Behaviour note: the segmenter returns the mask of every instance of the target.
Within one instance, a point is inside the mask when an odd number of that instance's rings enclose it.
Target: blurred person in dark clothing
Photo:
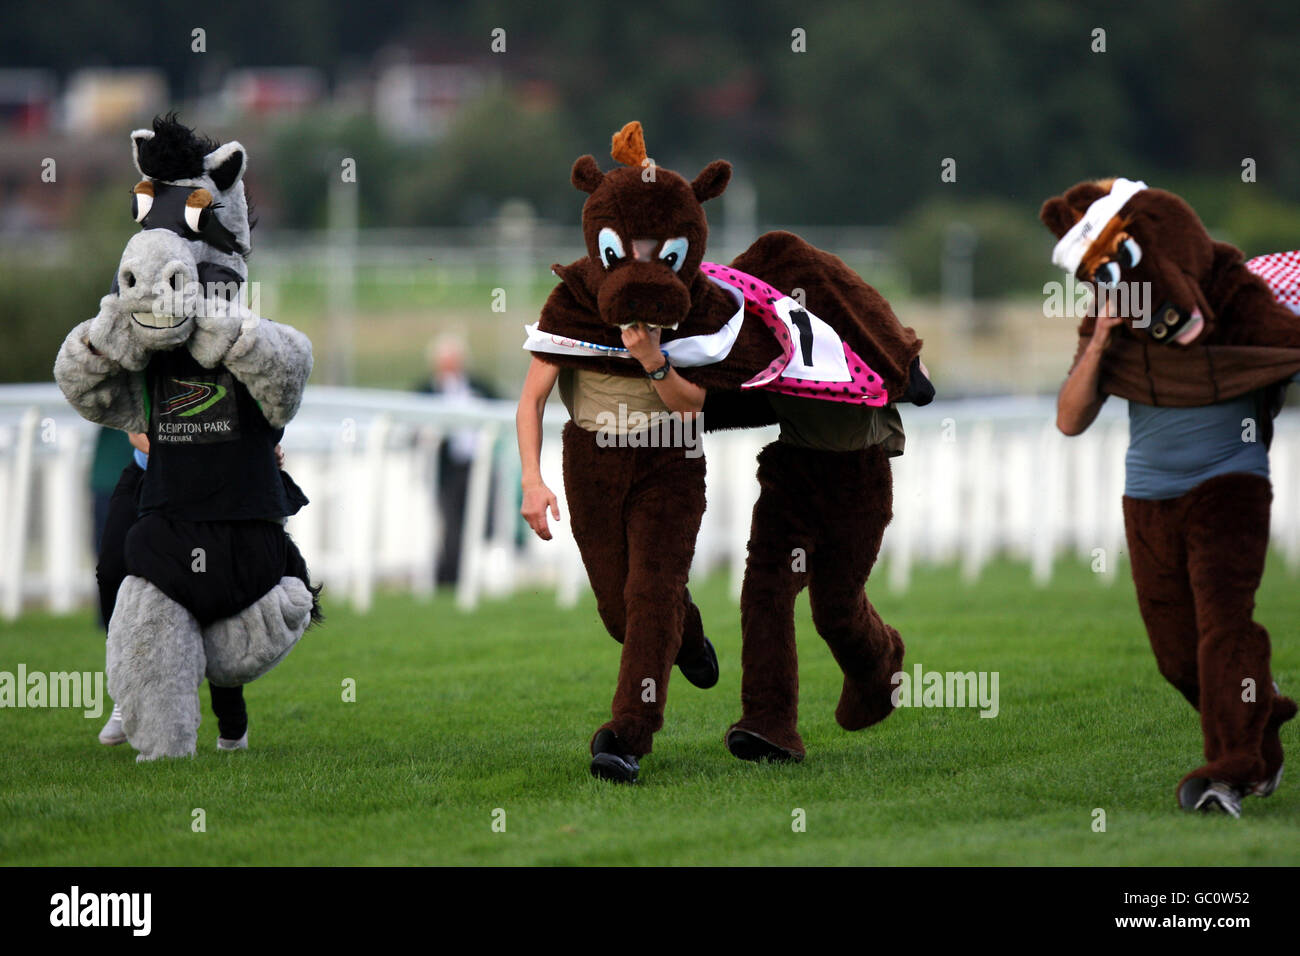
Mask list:
[[[442,530],[442,539],[436,560],[435,581],[438,586],[455,586],[459,578],[464,513],[468,494],[470,470],[481,436],[475,427],[451,429],[440,444],[438,454],[437,502]],[[467,347],[463,338],[455,333],[448,333],[431,340],[427,354],[431,377],[416,390],[422,393],[439,395],[451,400],[470,402],[474,399],[495,399],[499,397],[489,384],[469,374],[467,367]],[[489,506],[489,525],[492,511]]]

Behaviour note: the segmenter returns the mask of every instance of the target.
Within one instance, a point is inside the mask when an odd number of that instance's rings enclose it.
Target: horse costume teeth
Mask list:
[[[177,317],[157,314],[151,312],[133,312],[132,315],[135,321],[141,325],[149,328],[164,329],[178,328],[188,321],[189,316],[181,316]]]

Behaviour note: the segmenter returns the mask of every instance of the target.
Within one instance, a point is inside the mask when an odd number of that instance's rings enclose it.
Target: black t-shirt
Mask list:
[[[144,372],[150,446],[148,467],[142,483],[140,514],[159,513],[170,518],[192,521],[222,521],[256,519],[278,519],[296,513],[307,501],[298,488],[276,465],[274,450],[284,430],[270,426],[249,390],[223,366],[205,370],[184,347],[154,355]]]

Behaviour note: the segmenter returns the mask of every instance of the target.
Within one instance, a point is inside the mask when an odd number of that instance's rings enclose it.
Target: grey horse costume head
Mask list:
[[[131,135],[134,164],[143,178],[132,190],[132,216],[143,228],[125,246],[111,291],[120,296],[135,320],[138,339],[158,350],[182,345],[193,331],[193,318],[204,301],[233,299],[247,279],[247,256],[251,253],[249,212],[243,179],[247,166],[247,152],[238,141],[220,144],[200,136],[170,115],[154,119],[152,129],[136,129]]]

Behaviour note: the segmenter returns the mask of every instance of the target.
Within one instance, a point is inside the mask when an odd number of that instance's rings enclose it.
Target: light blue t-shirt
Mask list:
[[[1190,408],[1156,407],[1129,401],[1130,442],[1126,458],[1126,495],[1136,499],[1155,500],[1179,497],[1210,478],[1229,473],[1247,473],[1269,478],[1269,460],[1263,437],[1256,394],[1252,393],[1218,404]]]
[[[147,469],[148,456],[138,448],[134,449],[133,448],[135,464],[142,469]]]

